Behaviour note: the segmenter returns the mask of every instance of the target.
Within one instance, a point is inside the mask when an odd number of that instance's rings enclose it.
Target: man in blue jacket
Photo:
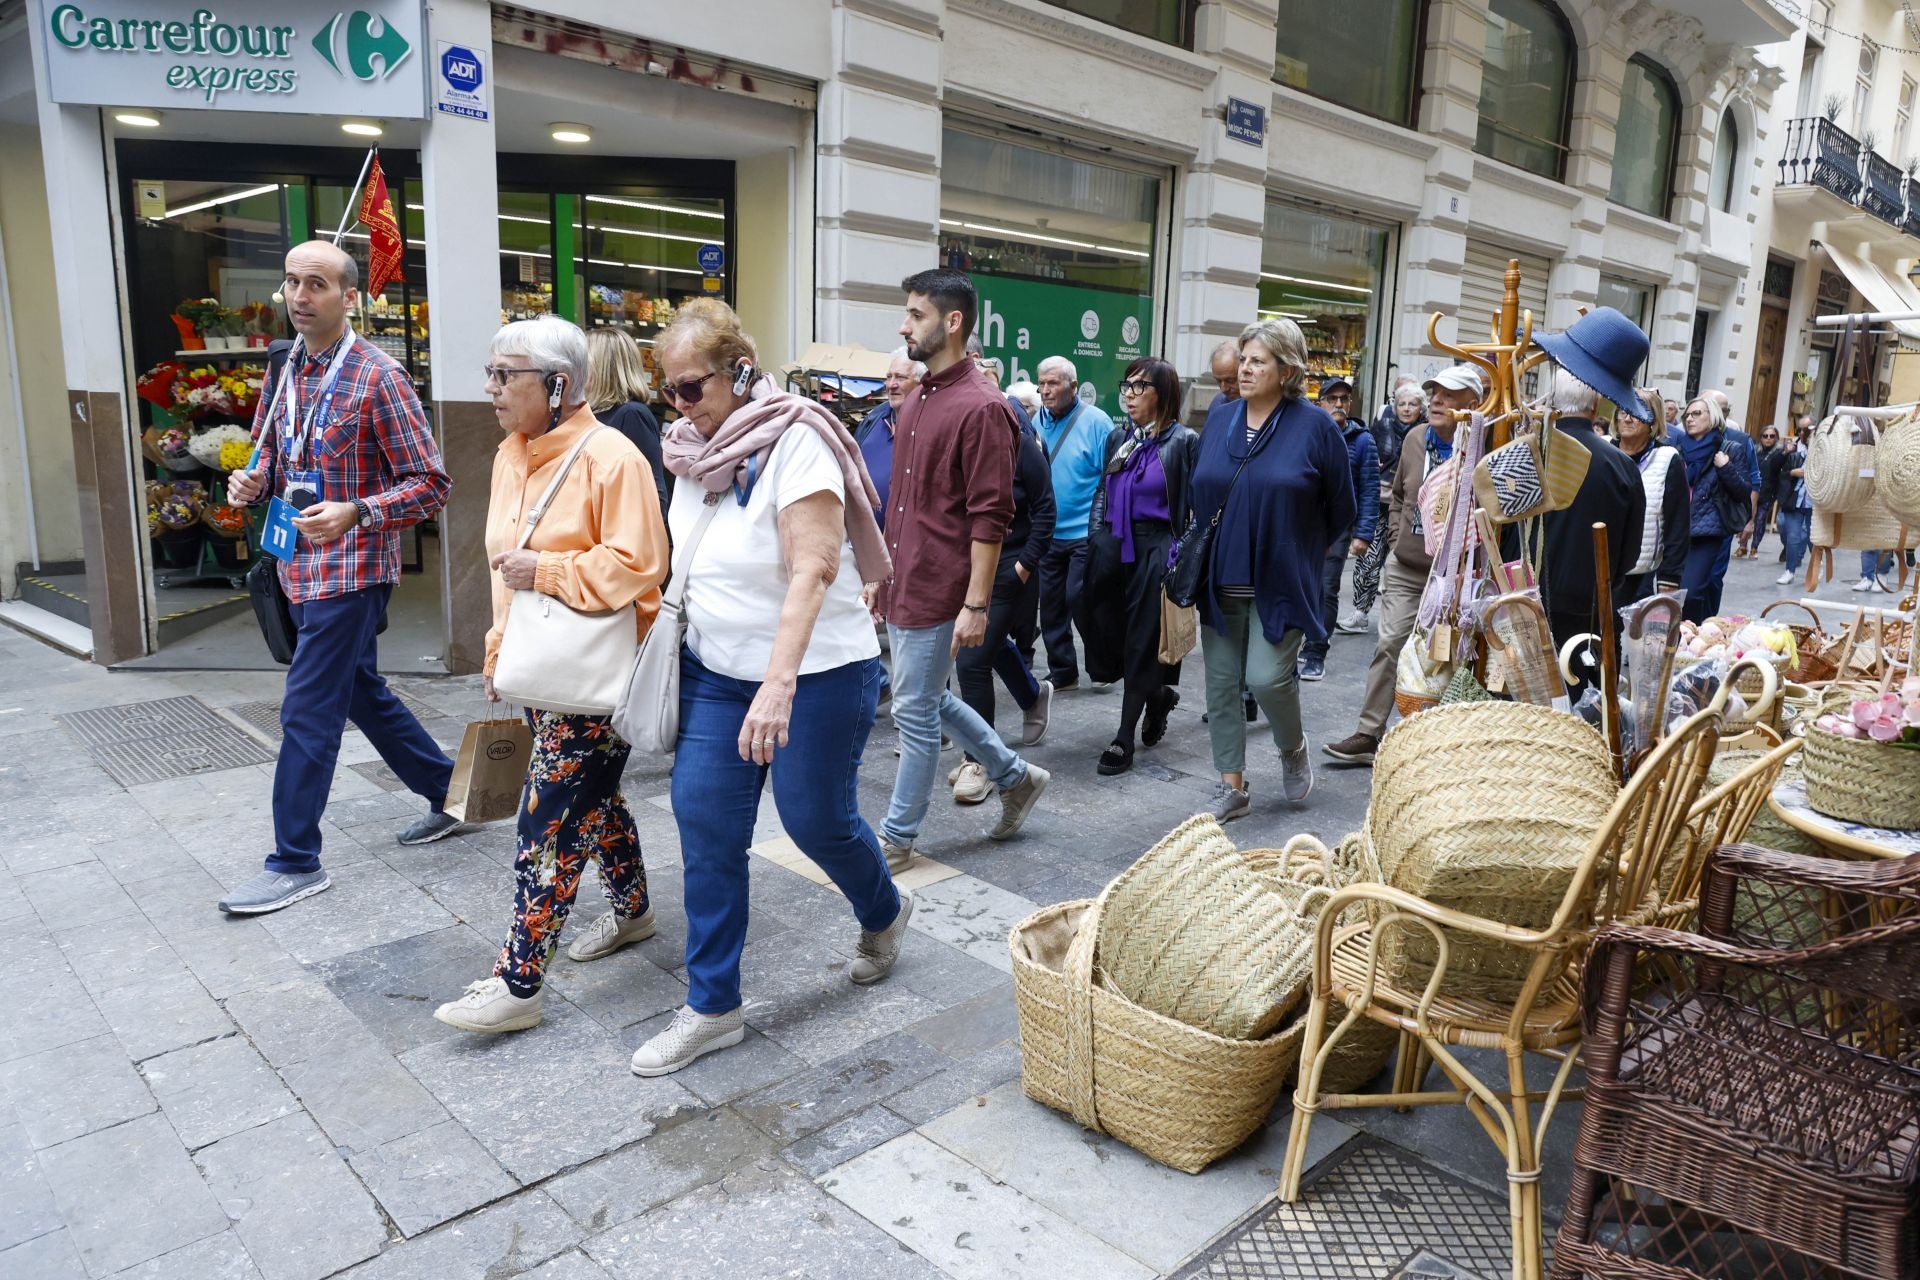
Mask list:
[[[1354,406],[1353,385],[1345,376],[1328,374],[1321,384],[1318,401],[1340,429],[1345,440],[1357,510],[1353,526],[1334,540],[1323,563],[1321,612],[1328,638],[1335,631],[1341,587],[1349,555],[1363,555],[1377,534],[1380,465],[1376,443],[1365,422],[1350,416]],[[1303,648],[1299,677],[1303,682],[1323,679],[1330,639],[1309,640]]]
[[[1037,385],[1043,406],[1034,425],[1051,467],[1056,522],[1050,547],[1038,567],[1040,623],[1047,655],[1048,679],[1056,691],[1077,687],[1080,663],[1072,634],[1085,574],[1090,516],[1095,493],[1103,479],[1108,438],[1116,428],[1107,414],[1079,397],[1077,369],[1065,356],[1049,356],[1039,363]]]

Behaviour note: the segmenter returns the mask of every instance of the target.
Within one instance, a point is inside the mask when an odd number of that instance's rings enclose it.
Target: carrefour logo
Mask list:
[[[336,72],[367,82],[382,80],[393,74],[412,52],[410,42],[380,16],[360,9],[349,13],[337,13],[323,25],[313,38],[312,46]]]

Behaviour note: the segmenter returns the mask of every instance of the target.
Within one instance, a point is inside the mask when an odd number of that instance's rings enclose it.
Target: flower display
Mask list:
[[[1845,738],[1874,741],[1911,749],[1920,749],[1920,676],[1908,676],[1897,690],[1852,700],[1847,716],[1832,712],[1823,715],[1815,722],[1815,728]]]
[[[237,444],[250,453],[250,433],[244,428],[229,423],[194,432],[190,437],[188,447],[193,457],[205,467],[227,470],[234,468],[222,467],[222,458],[227,447]],[[245,463],[245,453],[242,453],[241,464]]]
[[[230,472],[244,469],[252,456],[252,446],[249,441],[244,440],[237,442],[229,441],[221,445],[217,465],[220,470]]]
[[[149,531],[156,536],[162,533],[190,529],[200,521],[206,506],[206,488],[197,481],[176,481],[169,484],[157,483],[148,486]]]
[[[172,388],[175,381],[186,369],[177,361],[162,361],[142,374],[136,384],[138,396],[159,408],[171,412],[176,406]]]
[[[248,517],[245,509],[226,503],[208,504],[202,513],[201,520],[210,529],[219,536],[230,539],[237,539],[245,536],[248,530]]]
[[[169,427],[159,433],[158,448],[162,461],[162,465],[174,470],[196,470],[202,465],[193,457],[190,447],[190,434],[186,429],[179,427]]]
[[[265,378],[265,369],[258,364],[244,363],[222,370],[210,365],[202,365],[182,370],[171,383],[174,410],[196,419],[215,416],[248,417],[255,411]]]

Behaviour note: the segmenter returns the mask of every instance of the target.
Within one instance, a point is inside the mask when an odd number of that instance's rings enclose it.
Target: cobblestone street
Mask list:
[[[661,926],[656,938],[591,967],[557,961],[542,1026],[498,1039],[461,1035],[429,1014],[487,971],[509,915],[512,839],[504,824],[412,849],[392,838],[418,807],[350,733],[324,826],[331,892],[254,921],[221,917],[220,892],[254,872],[270,841],[271,713],[281,679],[273,673],[111,673],[0,629],[0,919],[12,940],[17,995],[0,1048],[0,1274],[12,1280],[123,1275],[188,1280],[450,1277],[1035,1277],[1504,1275],[1505,1205],[1493,1150],[1458,1108],[1318,1118],[1311,1157],[1334,1198],[1239,1242],[1221,1237],[1274,1194],[1290,1109],[1237,1153],[1197,1177],[1169,1171],[1023,1097],[1005,931],[1038,905],[1091,894],[1210,796],[1197,661],[1167,740],[1124,777],[1099,779],[1092,768],[1117,712],[1117,691],[1063,693],[1037,760],[1054,770],[1054,783],[1020,839],[987,842],[988,811],[959,809],[938,794],[916,869],[913,933],[895,975],[870,990],[846,982],[858,925],[762,811],[745,973],[747,1042],[664,1079],[636,1079],[626,1059],[684,1000],[678,844],[664,767],[640,762],[626,776]],[[1276,845],[1303,829],[1334,840],[1361,820],[1370,772],[1322,768],[1310,807],[1294,813],[1276,801],[1277,769],[1263,722],[1251,740],[1254,816],[1229,828],[1241,845]],[[1371,638],[1339,637],[1325,683],[1306,686],[1307,727],[1316,745],[1349,731]],[[484,707],[473,679],[397,679],[445,745]],[[892,727],[882,719],[868,753],[862,809],[877,818],[893,781]],[[1734,566],[1727,605],[1752,609],[1774,597],[1772,558]],[[1564,1197],[1564,1152],[1578,1121],[1565,1115],[1549,1148],[1549,1204]],[[597,885],[584,889],[576,926],[604,910]],[[1290,1232],[1312,1250],[1289,1263],[1273,1242]],[[196,705],[218,718],[190,735]]]

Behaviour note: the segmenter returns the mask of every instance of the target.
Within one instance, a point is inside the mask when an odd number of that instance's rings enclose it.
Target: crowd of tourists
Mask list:
[[[667,615],[684,621],[671,792],[685,871],[687,1005],[632,1057],[635,1073],[661,1075],[743,1039],[740,965],[749,919],[749,851],[761,795],[770,782],[784,832],[842,891],[858,928],[851,982],[882,981],[898,961],[914,899],[894,878],[913,864],[941,780],[959,805],[999,801],[990,839],[1014,839],[1045,796],[1051,773],[1037,761],[1056,698],[1084,684],[1120,686],[1111,741],[1091,760],[1050,759],[1051,767],[1122,774],[1166,738],[1189,653],[1167,649],[1168,579],[1188,557],[1219,820],[1251,811],[1248,728],[1264,717],[1278,757],[1272,803],[1307,804],[1315,767],[1301,718],[1301,684],[1324,678],[1335,632],[1377,635],[1355,733],[1322,749],[1344,765],[1369,765],[1393,712],[1394,677],[1431,568],[1418,494],[1487,388],[1472,364],[1399,381],[1369,421],[1347,376],[1309,373],[1308,342],[1292,319],[1259,319],[1211,354],[1216,395],[1197,430],[1181,371],[1157,356],[1133,360],[1116,388],[1119,420],[1102,410],[1067,355],[1050,355],[1011,387],[973,339],[978,297],[964,272],[937,268],[909,277],[883,401],[852,432],[816,402],[780,388],[738,315],[716,299],[685,304],[654,344],[666,425],[649,410],[650,383],[631,337],[549,316],[507,324],[493,338],[483,377],[501,431],[484,530],[494,598],[484,666],[487,698],[520,593],[592,613],[631,610],[636,636]],[[377,675],[374,644],[399,567],[398,532],[439,512],[451,483],[407,375],[348,324],[358,273],[349,254],[315,241],[288,253],[283,291],[298,338],[256,415],[257,462],[231,479],[236,503],[300,495],[297,551],[279,569],[296,634],[272,804],[276,842],[263,871],[218,904],[237,917],[274,911],[327,889],[319,823],[347,721],[360,728],[429,811],[397,836],[407,845],[441,839],[459,825],[444,809],[454,764]],[[1600,517],[1615,531],[1615,602],[1685,586],[1689,617],[1713,614],[1727,566],[1779,528],[1785,581],[1807,553],[1803,431],[1745,436],[1716,392],[1681,406],[1620,380],[1645,357],[1645,336],[1604,308],[1567,333],[1547,395],[1558,429],[1579,438],[1594,459],[1573,505],[1548,517],[1543,553],[1554,636],[1595,629],[1591,548],[1574,535]],[[540,1022],[544,982],[588,863],[595,862],[611,909],[573,936],[567,956],[587,964],[655,934],[640,840],[621,785],[632,749],[607,716],[534,706],[524,711],[534,744],[518,808],[514,903],[492,972],[435,1015],[469,1032],[511,1032]],[[892,798],[873,824],[857,803],[870,734],[883,709],[898,731]],[[997,683],[1021,712],[1017,731],[997,728]]]

